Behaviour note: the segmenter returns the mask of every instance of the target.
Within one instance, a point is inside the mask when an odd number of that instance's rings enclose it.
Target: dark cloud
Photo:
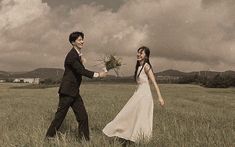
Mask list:
[[[203,0],[201,1],[202,5],[202,6],[206,7],[215,5],[216,4],[223,2],[223,0]]]
[[[118,10],[120,7],[124,2],[124,0],[112,0],[114,1],[110,0],[41,0],[44,2],[48,3],[49,6],[53,8],[57,8],[61,6],[63,6],[67,9],[72,9],[77,8],[82,5],[86,4],[101,5],[102,5],[104,9],[112,9],[114,11]]]
[[[201,3],[204,8],[213,7],[216,5],[225,5],[223,4],[230,6],[230,7],[235,5],[235,1],[233,0],[202,0]]]

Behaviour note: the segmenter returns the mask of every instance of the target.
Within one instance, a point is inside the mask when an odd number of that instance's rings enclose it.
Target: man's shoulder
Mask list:
[[[76,53],[74,49],[73,48],[67,53],[66,58],[68,57],[72,57],[76,56]]]
[[[72,47],[68,53],[69,54],[75,54],[76,52],[77,51],[73,48]]]

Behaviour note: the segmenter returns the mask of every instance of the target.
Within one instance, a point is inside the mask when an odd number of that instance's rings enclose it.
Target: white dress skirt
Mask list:
[[[153,115],[153,109],[154,105],[152,95],[149,84],[148,78],[144,70],[144,69],[140,72],[141,67],[143,66],[139,66],[137,73],[141,73],[137,79],[138,87],[131,98],[129,100],[122,109],[113,120],[104,127],[103,132],[105,134],[110,137],[114,137],[114,136],[118,137],[135,142],[137,142],[141,140],[148,140],[150,139],[152,135]]]

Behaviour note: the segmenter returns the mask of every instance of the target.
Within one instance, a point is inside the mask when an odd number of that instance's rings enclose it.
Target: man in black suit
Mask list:
[[[59,94],[59,103],[55,117],[50,126],[46,134],[47,138],[55,136],[56,132],[60,127],[68,111],[69,107],[72,107],[79,125],[79,135],[80,137],[84,137],[88,142],[89,138],[90,140],[89,135],[88,116],[82,99],[79,93],[79,88],[82,80],[82,76],[85,76],[90,78],[97,77],[105,77],[108,73],[104,71],[99,73],[87,70],[84,66],[82,62],[81,55],[82,57],[81,50],[82,49],[84,42],[84,34],[81,32],[74,32],[69,35],[69,40],[73,47],[67,55],[65,59],[64,65],[65,69],[61,84],[58,92]]]

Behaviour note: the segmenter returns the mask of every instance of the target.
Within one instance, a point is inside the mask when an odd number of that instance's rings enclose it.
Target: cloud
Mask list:
[[[123,58],[124,62],[130,67],[134,67],[135,62],[136,50],[143,45],[150,47],[152,64],[156,69],[161,70],[170,68],[179,69],[187,71],[198,69],[199,70],[211,69],[226,70],[233,68],[235,63],[235,20],[233,15],[235,10],[234,2],[225,2],[218,0],[214,1],[204,0],[200,1],[196,0],[183,0],[179,1],[175,0],[129,0],[124,3],[115,11],[111,9],[104,9],[104,5],[96,3],[82,4],[77,7],[70,7],[63,5],[58,5],[52,9],[45,3],[39,0],[30,1],[30,0],[5,0],[1,1],[0,20],[1,35],[0,42],[0,51],[4,53],[0,55],[1,64],[0,68],[11,70],[18,69],[29,70],[38,67],[62,67],[64,58],[66,54],[71,47],[68,41],[68,35],[75,30],[83,31],[85,34],[85,43],[84,50],[87,60],[87,67],[94,69],[99,69],[94,67],[98,59],[106,53],[115,53]],[[131,74],[132,70],[125,65],[122,70],[124,74]],[[13,18],[17,15],[17,19]]]
[[[1,30],[6,30],[15,28],[23,25],[47,13],[49,9],[45,3],[41,3],[41,0],[2,0],[0,4],[1,5],[0,16],[0,26]]]
[[[88,6],[78,9],[71,14],[73,16],[77,16],[78,20],[82,20],[76,28],[83,28],[90,38],[88,41],[89,47],[94,49],[94,51],[98,48],[104,52],[106,48],[111,48],[118,51],[119,54],[123,56],[127,56],[135,54],[135,50],[142,45],[148,45],[152,50],[152,57],[157,57],[166,58],[172,61],[199,62],[206,64],[209,66],[215,66],[221,63],[230,64],[234,64],[235,59],[234,52],[234,44],[230,41],[234,40],[234,31],[228,32],[230,29],[234,28],[234,18],[230,15],[231,9],[228,5],[218,5],[208,8],[201,7],[203,5],[200,1],[190,0],[181,0],[183,1],[171,0],[159,1],[149,0],[145,1],[136,0],[125,3],[115,14],[109,11],[104,11]],[[83,12],[87,14],[79,18],[79,16],[78,15]]]

